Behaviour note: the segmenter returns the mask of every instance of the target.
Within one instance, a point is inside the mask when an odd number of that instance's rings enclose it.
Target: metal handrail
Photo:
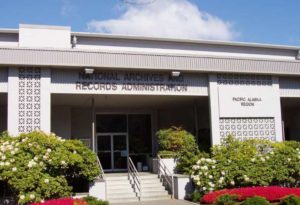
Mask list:
[[[99,157],[97,155],[97,160],[99,168],[100,168],[100,173],[101,171],[100,176],[100,178],[104,180],[105,180],[105,176],[103,168],[100,161]]]
[[[140,176],[131,158],[128,155],[128,164],[127,162],[128,170],[128,177],[131,182],[131,178],[132,178],[133,186],[139,200],[141,200],[142,192],[141,181]]]
[[[162,181],[165,180],[169,186],[170,187],[169,190],[171,193],[172,198],[174,199],[174,174],[170,171],[166,165],[162,160],[159,154],[158,157],[158,175],[159,177]]]

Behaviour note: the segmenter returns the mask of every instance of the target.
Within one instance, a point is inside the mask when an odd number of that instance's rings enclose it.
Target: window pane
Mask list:
[[[129,147],[130,153],[136,153],[134,154],[145,153],[151,153],[152,151],[152,147],[151,126],[151,117],[150,115],[142,114],[136,114],[132,115],[128,115],[129,142]]]
[[[106,114],[104,115],[100,114],[102,115],[97,115],[96,119],[96,123],[97,129],[96,129],[98,133],[108,133],[112,132],[115,133],[122,132],[126,132],[127,130],[126,115],[111,115],[113,114],[106,115]]]

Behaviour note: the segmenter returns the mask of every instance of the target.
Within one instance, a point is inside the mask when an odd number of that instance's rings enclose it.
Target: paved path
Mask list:
[[[129,202],[125,203],[127,202],[119,203],[111,203],[111,205],[122,205],[120,204],[125,205],[192,205],[195,203],[185,201],[183,200],[164,200],[160,201],[150,201],[134,202]]]

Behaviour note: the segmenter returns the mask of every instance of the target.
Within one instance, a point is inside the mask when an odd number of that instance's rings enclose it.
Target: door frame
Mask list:
[[[123,171],[127,171],[127,165],[126,167],[125,169],[115,169],[114,166],[114,136],[123,135],[126,137],[126,150],[127,154],[126,159],[126,164],[127,164],[129,155],[129,148],[128,133],[126,132],[110,132],[108,133],[96,133],[96,153],[98,156],[98,138],[102,136],[110,136],[111,140],[110,141],[111,143],[110,148],[111,146],[110,152],[111,150],[111,169],[105,169],[102,171],[114,172]]]

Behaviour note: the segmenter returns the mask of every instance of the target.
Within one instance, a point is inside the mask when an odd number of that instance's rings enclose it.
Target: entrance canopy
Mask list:
[[[52,103],[51,116],[51,131],[65,138],[80,139],[93,149],[98,155],[103,164],[104,169],[111,171],[121,171],[127,169],[127,163],[126,158],[129,154],[135,163],[140,162],[144,165],[149,166],[149,158],[157,153],[158,146],[155,134],[159,129],[168,128],[172,126],[182,127],[195,135],[198,141],[205,143],[210,144],[209,135],[210,126],[209,120],[208,97],[168,96],[126,95],[113,95],[65,94],[52,94],[51,99]]]

